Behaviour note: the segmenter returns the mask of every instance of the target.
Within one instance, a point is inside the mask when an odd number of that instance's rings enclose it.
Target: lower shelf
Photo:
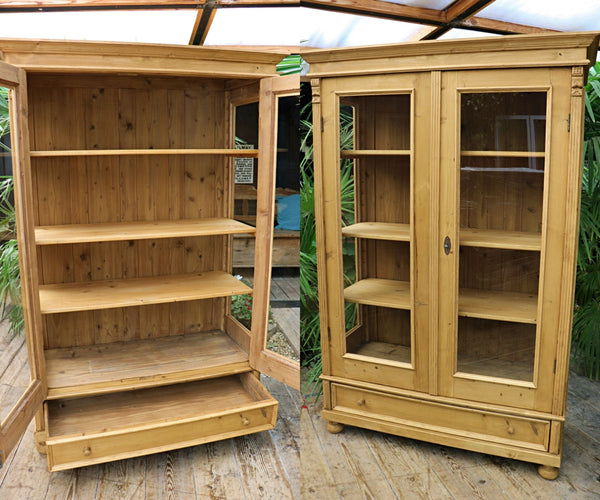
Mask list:
[[[351,353],[363,356],[371,357],[393,361],[407,363],[411,363],[411,347],[402,345],[376,341],[371,341],[361,345],[357,350],[356,350]]]
[[[198,333],[159,338],[78,347],[55,349],[45,351],[48,382],[48,399],[81,396],[183,382],[250,371],[248,354],[225,333],[220,331]]]
[[[107,395],[67,400],[50,401],[45,405],[48,463],[50,472],[133,457],[196,445],[275,428],[278,403],[251,373],[208,380]]]

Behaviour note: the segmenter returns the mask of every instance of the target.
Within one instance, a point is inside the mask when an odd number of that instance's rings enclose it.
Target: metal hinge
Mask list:
[[[323,115],[322,117],[321,115],[320,120],[321,133],[323,133],[324,128],[324,124]]]
[[[556,359],[554,360],[553,373],[556,374],[557,359],[556,361]]]
[[[331,334],[330,327],[327,327],[327,331],[328,343],[332,342],[331,341]]]
[[[568,117],[568,132],[570,132],[570,126],[571,114],[569,114]]]

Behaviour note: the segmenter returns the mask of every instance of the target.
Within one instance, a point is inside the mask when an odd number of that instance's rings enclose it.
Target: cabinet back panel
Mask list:
[[[341,99],[341,105],[347,104],[354,108],[356,138],[355,149],[379,149],[383,150],[394,149],[405,150],[410,149],[411,101],[410,94],[386,95],[353,96]]]
[[[367,306],[362,305],[361,310],[362,320],[366,328],[366,334],[368,341],[382,342],[402,346],[410,347],[411,343],[411,315],[410,311],[404,310],[381,307]]]
[[[360,214],[356,222],[377,222],[410,223],[410,185],[410,170],[408,157],[380,157],[378,158],[363,158],[358,161],[358,176],[357,197],[360,202]]]
[[[506,172],[490,171],[485,168],[473,171],[461,169],[461,227],[484,229],[533,232],[541,233],[542,227],[544,176],[540,170]],[[489,168],[495,167],[496,158],[479,158],[478,163],[488,162]]]
[[[223,307],[224,299],[212,299],[179,303],[150,305],[122,308],[52,314],[45,317],[45,349],[90,345],[139,339],[154,338],[216,330],[221,328],[221,318],[214,315],[212,302],[218,302],[220,307]]]
[[[29,82],[31,148],[35,150],[141,149],[178,148],[230,148],[227,106],[223,81],[210,79],[138,78],[81,75],[73,77],[31,75]],[[94,156],[86,157],[32,158],[36,225],[115,222],[231,216],[228,198],[230,160],[219,156]],[[226,269],[226,236],[201,237],[43,246],[37,249],[41,284],[138,277]],[[222,328],[225,304],[224,298],[198,301],[50,315],[45,317],[45,348],[65,347],[218,329]]]
[[[380,240],[361,240],[359,246],[361,250],[360,253],[364,258],[361,268],[361,278],[376,278],[406,281],[410,281],[410,247],[408,242],[400,242]]]
[[[539,252],[472,247],[460,247],[459,288],[466,288],[499,291],[531,293],[537,294],[539,287],[540,257]]]

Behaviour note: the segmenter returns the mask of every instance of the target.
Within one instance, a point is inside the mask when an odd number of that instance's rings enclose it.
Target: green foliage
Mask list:
[[[317,266],[314,185],[313,169],[312,122],[312,110],[310,99],[306,98],[307,103],[300,110],[301,150],[304,154],[300,166],[300,197],[301,219],[300,254],[301,336],[301,358],[305,373],[305,393],[317,397],[322,389],[319,377],[322,371],[320,334],[319,303],[317,284]],[[353,161],[343,160],[341,166],[340,176],[342,217],[342,225],[354,223],[354,194]],[[352,114],[350,108],[341,110],[340,139],[342,149],[351,149],[353,140]],[[354,263],[354,244],[350,241],[344,243],[344,279],[348,285],[355,280]],[[356,308],[354,304],[348,304],[346,310],[346,325],[353,325],[356,319]],[[307,86],[303,86],[303,90],[307,91]]]
[[[590,70],[586,93],[586,108],[584,138],[584,156],[579,243],[575,296],[576,302],[573,326],[572,352],[575,367],[582,369],[585,376],[600,380],[600,62]]]
[[[276,70],[279,74],[284,75],[296,74],[301,72],[303,64],[305,64],[300,55],[296,54],[292,54],[284,58],[281,62],[276,65]]]
[[[0,86],[0,138],[10,133],[10,119],[9,114],[8,93],[8,89]],[[4,144],[0,142],[0,150],[10,151],[10,149]]]
[[[235,318],[241,323],[249,329],[251,325],[252,311],[252,295],[237,295],[232,297],[231,302],[231,315]]]
[[[0,312],[0,316],[1,320],[8,319],[9,323],[9,333],[15,334],[21,332],[24,326],[23,311],[21,303],[21,292],[19,274],[19,260],[16,240],[9,240],[0,247],[0,300],[2,304]],[[7,302],[10,298],[10,304]]]
[[[21,302],[21,293],[19,271],[19,261],[17,243],[14,239],[0,243],[0,299],[1,303],[0,310],[0,321],[7,319],[9,323],[9,333],[13,334],[21,332],[24,326],[23,312]],[[12,202],[13,188],[13,179],[9,176],[1,176],[0,181],[0,236],[4,238],[14,235],[15,229],[15,210]],[[8,89],[0,87],[0,138],[10,133],[10,121],[9,114]],[[0,143],[0,150],[10,151],[9,147],[4,144]]]

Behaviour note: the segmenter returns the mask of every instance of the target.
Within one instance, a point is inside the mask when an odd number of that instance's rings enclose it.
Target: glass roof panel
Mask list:
[[[204,44],[206,45],[299,45],[324,48],[366,45],[399,42],[405,40],[420,29],[420,25],[357,15],[300,7],[289,7],[285,8],[242,8],[218,9]]]
[[[600,31],[600,1],[596,0],[555,0],[496,0],[494,3],[480,11],[476,16],[492,19],[564,31]]]
[[[298,18],[299,7],[266,7],[264,8],[223,8],[217,10],[205,41],[204,45],[289,45],[298,46],[300,37],[299,32],[299,26],[301,22]]]
[[[415,24],[364,16],[306,8],[302,8],[301,27],[301,38],[303,46],[324,48],[356,46],[378,44],[402,42],[409,38],[420,30],[423,26]]]
[[[478,31],[461,29],[455,28],[440,36],[439,39],[447,39],[470,38],[478,38],[494,36],[502,36],[500,35],[494,34]]]
[[[72,12],[48,12],[0,13],[0,36],[10,38],[56,39],[162,43],[167,44],[188,44],[197,14],[195,9],[184,10],[123,10]]]

